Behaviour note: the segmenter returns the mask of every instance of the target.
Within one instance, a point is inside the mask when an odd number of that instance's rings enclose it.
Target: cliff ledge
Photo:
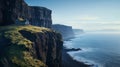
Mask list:
[[[33,26],[29,25],[23,26],[17,26],[13,25],[15,26],[6,26],[0,27],[0,66],[3,67],[61,67],[62,49],[63,44],[62,39],[60,34],[53,31],[49,29],[40,27]]]

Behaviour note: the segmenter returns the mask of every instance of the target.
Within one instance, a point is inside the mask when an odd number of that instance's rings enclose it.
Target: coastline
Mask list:
[[[68,52],[72,51],[75,51],[82,50],[78,48],[78,49],[73,48],[75,49],[71,48],[73,49],[69,49],[63,48],[62,55],[62,67],[90,67],[94,65],[88,65],[82,62],[80,62],[76,60],[75,60],[66,52],[70,51]]]

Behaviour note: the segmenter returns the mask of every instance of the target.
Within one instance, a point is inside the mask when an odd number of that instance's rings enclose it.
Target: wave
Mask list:
[[[79,51],[75,51],[69,52],[68,53],[73,59],[78,61],[81,62],[82,62],[88,65],[93,65],[90,67],[104,67],[102,65],[91,60],[89,60],[83,57],[76,55],[76,53],[77,53],[90,52],[94,50],[95,49],[89,48],[81,48],[83,49]]]

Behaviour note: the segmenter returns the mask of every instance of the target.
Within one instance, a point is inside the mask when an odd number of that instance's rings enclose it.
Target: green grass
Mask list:
[[[23,30],[28,31],[32,33],[36,33],[39,32],[44,33],[43,30],[51,32],[51,30],[43,27],[32,26],[30,25],[21,26],[17,25],[18,26],[14,25],[12,26],[10,26],[0,27],[0,32],[1,32],[0,35],[3,35],[1,33],[4,32],[4,36],[8,39],[10,39],[13,44],[21,45],[25,45],[26,47],[31,47],[30,43],[31,44],[33,43],[29,40],[28,40],[22,36],[19,32],[21,30]],[[26,44],[27,44],[28,45],[26,45]]]
[[[37,33],[39,32],[44,33],[43,30],[46,31],[52,32],[51,30],[46,28],[33,26],[29,25],[22,26],[18,25],[14,25],[10,26],[1,26],[0,29],[0,40],[3,35],[6,40],[10,40],[9,46],[5,48],[5,58],[7,58],[13,65],[11,66],[16,67],[16,66],[19,67],[46,67],[46,65],[41,61],[37,59],[32,56],[33,54],[33,49],[32,45],[33,47],[33,42],[32,42],[24,37],[23,37],[21,33],[18,32],[21,30],[23,30],[28,31],[32,33]],[[29,51],[30,50],[32,51]]]

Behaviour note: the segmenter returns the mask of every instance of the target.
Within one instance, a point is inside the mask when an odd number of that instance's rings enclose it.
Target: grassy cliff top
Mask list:
[[[5,64],[7,60],[7,65],[9,61],[10,62],[10,66],[15,67],[46,67],[46,65],[41,61],[34,57],[33,56],[34,52],[33,47],[33,42],[32,42],[23,36],[22,35],[19,31],[24,30],[24,31],[28,31],[32,34],[39,33],[44,33],[45,31],[49,32],[53,32],[51,30],[46,28],[33,26],[29,25],[21,26],[17,25],[14,25],[10,26],[1,26],[0,29],[0,47],[3,52],[2,56],[0,58],[0,63],[3,63],[4,61],[4,65]],[[2,49],[1,47],[3,47],[3,51]],[[7,48],[6,46],[7,44]]]
[[[29,47],[31,46],[25,44],[30,44],[33,43],[29,40],[23,37],[19,31],[21,30],[28,31],[32,34],[33,32],[33,34],[36,33],[44,33],[44,31],[53,32],[51,30],[47,28],[34,26],[28,25],[21,26],[19,25],[14,25],[10,26],[4,26],[0,27],[0,37],[4,36],[5,38],[10,39],[13,44],[16,44],[21,45],[22,44],[27,46],[25,47]]]
[[[25,30],[30,31],[34,33],[35,32],[42,32],[42,30],[51,31],[51,30],[47,28],[34,26],[30,25],[23,25],[25,26],[21,25],[10,25],[8,26],[0,26],[0,32],[5,31],[14,30],[18,31],[19,30]]]

